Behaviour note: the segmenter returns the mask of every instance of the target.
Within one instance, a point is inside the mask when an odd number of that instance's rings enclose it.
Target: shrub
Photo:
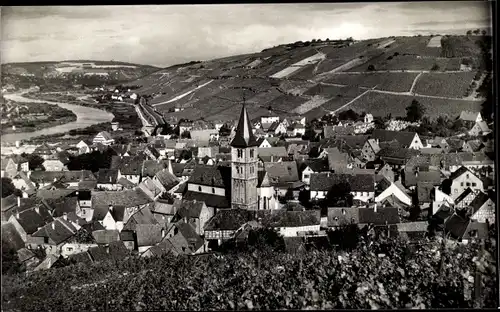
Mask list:
[[[431,71],[436,71],[440,69],[440,68],[438,64],[434,64],[431,69]]]
[[[375,71],[375,69],[374,65],[370,64],[367,69],[369,70],[367,71]]]

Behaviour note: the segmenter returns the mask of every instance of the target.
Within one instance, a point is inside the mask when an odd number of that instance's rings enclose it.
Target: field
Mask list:
[[[418,74],[416,73],[383,73],[355,74],[339,73],[332,76],[324,82],[330,83],[369,88],[378,87],[376,89],[387,91],[400,92],[408,92],[411,88],[413,82]]]
[[[481,107],[480,106],[481,102],[473,101],[436,99],[416,96],[383,94],[384,93],[369,92],[344,109],[352,109],[358,112],[366,112],[378,116],[384,117],[388,114],[392,114],[393,117],[399,116],[402,117],[406,116],[406,109],[411,103],[413,99],[418,100],[422,105],[426,107],[426,115],[433,119],[441,115],[446,115],[451,118],[457,118],[463,110],[480,111]]]
[[[344,64],[350,60],[340,59],[326,59],[322,61],[321,61],[317,68],[317,70],[316,74],[318,74],[318,75],[322,73],[328,72],[337,68]]]
[[[289,112],[291,111],[302,104],[308,101],[308,99],[298,96],[296,96],[284,94],[284,95],[274,99],[265,105],[267,106],[267,105],[271,106],[273,110],[283,111],[285,112]]]
[[[319,95],[324,97],[327,98],[331,98],[339,96],[337,95],[341,95],[345,92],[346,88],[346,87],[335,86],[322,84],[318,84],[313,87],[307,90],[304,94],[304,95],[313,96]]]
[[[418,94],[437,96],[457,98],[462,98],[473,79],[476,73],[474,72],[465,72],[461,73],[425,73],[420,76],[415,86],[414,92]]]

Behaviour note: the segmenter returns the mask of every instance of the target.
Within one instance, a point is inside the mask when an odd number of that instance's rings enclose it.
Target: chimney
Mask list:
[[[19,195],[17,198],[17,207],[20,207],[21,203],[21,198]]]

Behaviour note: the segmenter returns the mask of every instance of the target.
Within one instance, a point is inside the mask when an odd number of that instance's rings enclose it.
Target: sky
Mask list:
[[[253,53],[280,44],[317,39],[335,39],[352,37],[356,40],[394,36],[412,36],[416,34],[465,34],[466,30],[491,27],[490,7],[488,2],[478,0],[469,2],[450,1],[406,2],[270,4],[154,5],[118,6],[17,6],[1,8],[1,42],[0,51],[1,63],[42,61],[85,60],[113,60],[164,67],[196,60],[200,61],[240,54]]]

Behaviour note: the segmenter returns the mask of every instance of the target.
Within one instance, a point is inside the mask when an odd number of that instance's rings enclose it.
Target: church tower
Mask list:
[[[258,210],[258,204],[257,186],[258,178],[257,141],[252,131],[252,127],[244,102],[243,105],[234,138],[231,143],[232,173],[232,184],[231,197],[232,208],[240,208],[248,210]]]

